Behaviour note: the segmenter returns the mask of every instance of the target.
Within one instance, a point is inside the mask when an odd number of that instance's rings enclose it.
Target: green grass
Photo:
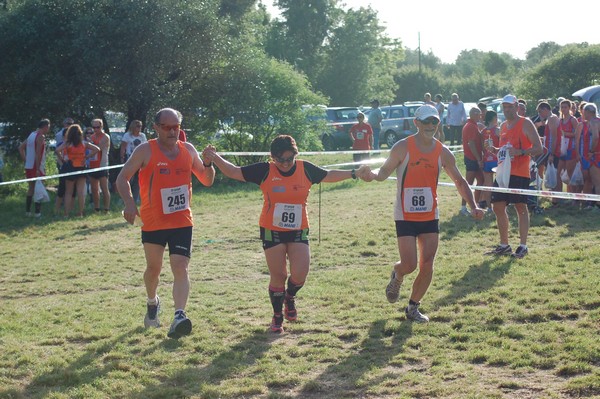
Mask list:
[[[66,220],[50,216],[48,204],[41,220],[23,218],[23,189],[2,199],[0,217],[0,398],[493,398],[600,398],[600,282],[599,215],[567,209],[548,209],[544,215],[532,216],[529,256],[521,260],[487,258],[481,254],[499,241],[493,218],[478,222],[458,215],[460,199],[454,189],[440,186],[441,236],[434,279],[421,307],[431,318],[429,325],[407,323],[402,312],[415,274],[406,277],[399,304],[388,304],[383,293],[392,265],[398,258],[392,212],[396,182],[370,183],[348,181],[322,186],[320,230],[318,218],[319,186],[313,187],[310,203],[312,266],[308,280],[298,297],[299,323],[285,323],[286,333],[276,337],[267,332],[271,311],[267,293],[268,275],[258,235],[257,219],[262,205],[261,194],[256,186],[229,184],[195,191],[193,208],[196,222],[191,268],[192,290],[187,312],[195,324],[192,336],[176,341],[165,338],[173,307],[170,291],[172,277],[167,263],[159,289],[163,304],[161,329],[144,331],[145,293],[142,281],[144,261],[138,229],[125,225],[115,198],[113,213]],[[316,159],[317,164],[349,162],[350,156]],[[517,245],[516,216],[511,208],[511,244]]]

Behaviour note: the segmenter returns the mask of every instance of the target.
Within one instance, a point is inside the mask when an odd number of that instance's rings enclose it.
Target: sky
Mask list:
[[[461,51],[474,49],[499,53],[507,53],[516,58],[525,59],[527,51],[543,42],[554,42],[560,45],[585,42],[592,44],[600,44],[600,31],[597,20],[600,13],[600,0],[595,0],[579,3],[531,0],[499,1],[494,2],[465,0],[431,0],[427,2],[417,0],[340,0],[343,9],[371,6],[378,13],[382,26],[386,27],[388,37],[400,39],[403,46],[412,49],[417,49],[420,34],[421,52],[426,53],[431,51],[445,63],[454,63]],[[278,15],[277,8],[272,6],[272,0],[261,0],[274,16]],[[571,12],[570,16],[564,14]]]

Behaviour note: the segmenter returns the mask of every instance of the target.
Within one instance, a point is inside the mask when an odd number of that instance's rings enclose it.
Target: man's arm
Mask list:
[[[148,164],[151,154],[150,144],[144,143],[137,147],[124,165],[116,180],[117,190],[124,203],[123,217],[131,224],[133,225],[136,215],[139,215],[136,204],[131,191],[130,180],[135,173],[144,166]]]
[[[538,134],[534,124],[529,119],[525,119],[523,125],[523,129],[525,134],[529,140],[532,144],[532,148],[524,151],[524,155],[528,155],[534,157],[543,153],[543,149],[540,138]]]
[[[372,171],[372,178],[378,181],[382,181],[386,180],[404,159],[406,156],[407,148],[407,144],[405,140],[401,140],[396,143],[393,146],[388,157],[376,175]]]

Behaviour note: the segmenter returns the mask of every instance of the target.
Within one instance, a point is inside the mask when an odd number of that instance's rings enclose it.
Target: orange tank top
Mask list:
[[[81,144],[76,146],[68,145],[66,146],[66,150],[69,161],[70,160],[73,167],[85,167],[85,153],[86,149],[85,145]]]
[[[97,168],[100,167],[102,155],[102,150],[99,150],[95,155],[90,158],[89,159],[89,165],[91,169]],[[100,143],[102,136],[98,137],[97,138],[95,134],[91,136],[91,142],[95,145],[100,147]]]
[[[526,150],[532,148],[532,144],[523,131],[523,125],[525,118],[520,116],[519,119],[512,128],[508,129],[508,120],[502,124],[500,136],[500,148],[510,142],[515,149],[521,149]],[[521,156],[515,156],[511,161],[511,175],[530,178],[530,156],[525,155]]]
[[[397,192],[394,217],[398,221],[414,221],[419,222],[435,220],[439,219],[439,211],[437,205],[437,188],[440,170],[442,166],[441,157],[443,146],[439,141],[435,140],[435,145],[432,151],[425,153],[418,148],[415,135],[407,137],[407,155],[397,169]]]
[[[193,159],[183,142],[178,142],[179,153],[175,159],[168,158],[160,149],[155,138],[148,141],[151,151],[150,162],[139,170],[140,199],[141,199],[140,215],[143,223],[142,231],[152,231],[179,228],[193,226],[193,219],[190,207],[192,192],[191,175]]]
[[[264,203],[260,218],[259,225],[264,228],[276,231],[302,230],[308,228],[309,226],[306,204],[312,183],[309,180],[305,175],[304,164],[302,160],[296,160],[296,169],[293,175],[287,177],[282,175],[273,162],[269,163],[269,172],[266,179],[260,186],[263,193]]]

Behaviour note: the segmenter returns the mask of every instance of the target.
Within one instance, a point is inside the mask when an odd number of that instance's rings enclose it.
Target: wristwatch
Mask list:
[[[352,169],[351,171],[351,175],[352,179],[357,179],[356,172],[355,174],[355,169]]]

